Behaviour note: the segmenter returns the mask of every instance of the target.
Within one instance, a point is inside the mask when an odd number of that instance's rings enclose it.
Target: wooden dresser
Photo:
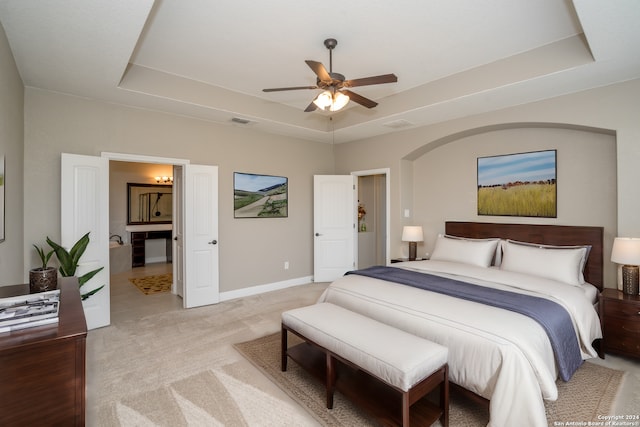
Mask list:
[[[35,327],[12,332],[0,333],[0,426],[50,425],[81,426],[85,425],[85,361],[87,328],[76,278],[60,279],[61,299],[58,324]],[[0,297],[6,297],[28,292],[28,285],[0,286]]]

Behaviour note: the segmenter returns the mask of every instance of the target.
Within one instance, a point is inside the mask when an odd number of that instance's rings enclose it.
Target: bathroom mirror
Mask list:
[[[128,209],[127,225],[154,224],[161,224],[172,223],[172,185],[150,184],[127,183],[128,195],[127,207]]]

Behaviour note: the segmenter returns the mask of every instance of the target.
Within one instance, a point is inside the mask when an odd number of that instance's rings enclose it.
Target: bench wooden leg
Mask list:
[[[449,391],[448,368],[448,363],[444,367],[444,377],[442,382],[440,386],[440,405],[442,412],[440,420],[443,427],[449,427]]]
[[[287,370],[287,351],[288,347],[287,342],[287,330],[283,325],[281,328],[281,371],[284,371],[283,372]]]
[[[336,364],[335,359],[328,350],[326,353],[326,392],[327,408],[332,410],[333,406],[333,401],[335,385],[336,377]]]
[[[402,426],[405,427],[410,427],[410,399],[409,392],[403,392],[402,395]]]

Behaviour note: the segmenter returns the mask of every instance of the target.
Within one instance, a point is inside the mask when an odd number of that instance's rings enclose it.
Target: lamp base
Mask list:
[[[624,265],[622,267],[622,285],[624,294],[633,295],[639,295],[639,273],[640,269],[638,266]]]
[[[417,242],[409,242],[409,255],[408,260],[410,261],[414,261],[416,260],[417,248]]]

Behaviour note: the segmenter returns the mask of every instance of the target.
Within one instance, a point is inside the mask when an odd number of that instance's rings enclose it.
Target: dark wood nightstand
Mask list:
[[[616,289],[604,289],[600,296],[599,311],[604,337],[602,341],[602,351],[631,357],[640,358],[640,295],[627,295]]]

